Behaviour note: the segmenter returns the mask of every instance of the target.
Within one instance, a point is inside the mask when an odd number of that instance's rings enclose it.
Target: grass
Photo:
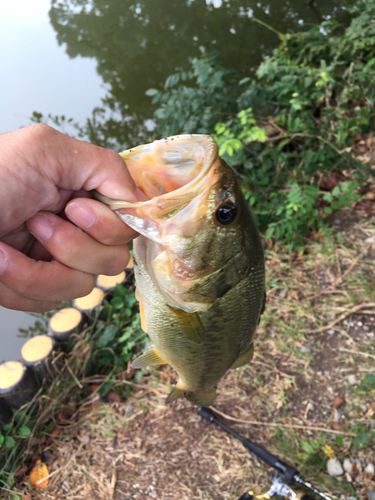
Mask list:
[[[336,216],[336,229],[329,234],[315,236],[299,254],[277,245],[267,250],[267,307],[256,335],[254,360],[251,364],[228,373],[219,384],[215,408],[228,425],[244,436],[256,441],[299,470],[305,479],[332,496],[365,498],[365,492],[375,484],[370,474],[357,473],[352,484],[343,477],[330,477],[325,470],[328,456],[331,452],[342,462],[344,458],[370,460],[375,458],[375,445],[371,435],[375,412],[374,393],[357,391],[364,376],[374,373],[375,347],[375,220],[347,209]],[[63,376],[51,385],[16,422],[16,428],[29,425],[32,433],[21,438],[13,428],[7,433],[15,438],[16,447],[0,449],[0,464],[6,464],[1,473],[4,488],[1,497],[7,499],[25,498],[128,499],[134,498],[235,500],[249,488],[259,493],[267,488],[269,470],[238,443],[219,429],[200,419],[195,408],[183,400],[166,407],[163,402],[175,381],[175,374],[168,366],[147,373],[138,380],[131,379],[131,370],[114,373],[114,388],[101,400],[98,393],[107,380],[105,376],[85,377],[85,368],[91,348],[85,331],[72,353],[64,360]],[[49,456],[50,483],[44,491],[37,491],[30,486],[28,475],[35,459]],[[333,410],[337,396],[342,397],[342,403]]]

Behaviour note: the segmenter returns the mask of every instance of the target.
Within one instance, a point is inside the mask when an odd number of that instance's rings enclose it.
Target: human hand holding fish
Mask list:
[[[90,191],[95,189],[105,195],[133,202],[137,201],[135,185],[119,155],[108,150],[73,139],[45,125],[34,125],[17,131],[0,135],[0,306],[13,309],[40,312],[56,308],[62,300],[72,299],[89,293],[95,285],[95,274],[116,275],[124,269],[129,259],[128,242],[138,234],[126,225],[105,205],[91,198]]]

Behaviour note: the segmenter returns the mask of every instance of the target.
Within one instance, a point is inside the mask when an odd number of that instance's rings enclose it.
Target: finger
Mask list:
[[[26,142],[30,142],[31,147],[35,143],[40,144],[33,158],[34,165],[43,175],[48,177],[55,185],[63,189],[77,191],[83,188],[87,191],[96,189],[102,194],[109,197],[129,201],[137,201],[135,193],[136,187],[123,159],[116,153],[103,148],[74,139],[63,134],[46,125],[34,125],[21,130],[24,131]]]
[[[67,206],[65,210],[66,215],[74,224],[82,229],[100,243],[107,245],[122,245],[127,243],[132,239],[138,236],[138,233],[128,226],[108,207],[102,203],[95,200],[84,198],[79,198],[70,202]]]
[[[35,300],[46,301],[56,301],[69,300],[87,295],[92,290],[95,285],[95,276],[92,274],[84,273],[66,266],[58,261],[46,262],[33,260],[22,253],[0,242],[0,282],[18,294]]]
[[[99,242],[83,231],[72,224],[49,212],[41,212],[33,217],[26,223],[29,230],[45,247],[55,259],[69,267],[90,274],[98,274],[115,275],[124,270],[130,258],[130,253],[126,244],[109,246]]]
[[[21,311],[33,312],[38,313],[50,311],[57,308],[61,303],[61,301],[37,300],[23,296],[14,291],[1,282],[0,284],[0,306],[10,309]]]
[[[51,255],[48,251],[43,245],[43,244],[34,238],[33,237],[34,241],[30,249],[26,254],[28,257],[34,260],[41,261],[49,262],[53,259]]]

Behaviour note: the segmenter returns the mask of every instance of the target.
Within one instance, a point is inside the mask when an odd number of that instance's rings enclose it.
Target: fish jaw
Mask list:
[[[218,155],[218,149],[216,143],[211,136],[191,134],[170,137],[124,151],[120,155],[125,161],[130,173],[138,188],[150,199],[172,192],[177,196],[186,190],[190,190],[205,177]]]

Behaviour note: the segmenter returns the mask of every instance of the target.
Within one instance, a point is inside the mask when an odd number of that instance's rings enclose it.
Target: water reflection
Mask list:
[[[152,116],[150,101],[145,95],[147,88],[161,88],[167,76],[179,70],[187,70],[192,57],[199,56],[199,47],[218,50],[224,66],[236,70],[243,76],[251,75],[263,56],[271,51],[279,42],[277,35],[253,20],[255,18],[276,28],[280,32],[296,31],[318,22],[323,18],[334,17],[340,22],[346,23],[348,19],[347,7],[353,4],[355,0],[317,0],[312,6],[307,6],[304,0],[208,0],[143,0],[139,1],[129,0],[52,0],[49,16],[59,43],[64,44],[69,57],[82,56],[96,58],[97,70],[109,90],[101,110],[95,110],[91,125],[100,129],[100,133],[89,137],[106,146],[105,137],[115,138],[119,145],[134,145],[150,135],[144,122]]]
[[[48,320],[42,315],[35,315],[31,313],[28,313],[1,308],[0,313],[1,318],[0,339],[0,362],[12,360],[19,360],[21,357],[21,348],[26,339],[38,334],[44,334],[47,330]]]

